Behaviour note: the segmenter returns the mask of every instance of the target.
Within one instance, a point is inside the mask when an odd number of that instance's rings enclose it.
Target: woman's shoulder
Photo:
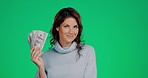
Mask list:
[[[80,54],[85,55],[94,54],[95,52],[94,47],[90,45],[86,44],[83,44]]]
[[[83,49],[90,50],[94,50],[94,47],[88,44],[83,44],[82,47],[82,51]]]

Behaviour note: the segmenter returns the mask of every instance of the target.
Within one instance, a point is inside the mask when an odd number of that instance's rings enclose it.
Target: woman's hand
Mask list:
[[[42,58],[40,57],[43,53],[42,51],[41,53],[41,48],[40,48],[36,46],[32,47],[32,48],[30,52],[31,52],[31,60],[37,65],[39,69],[43,69],[44,67],[44,62]]]

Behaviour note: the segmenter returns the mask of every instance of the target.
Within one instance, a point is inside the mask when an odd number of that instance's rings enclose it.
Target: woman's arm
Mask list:
[[[39,70],[39,78],[46,78],[45,74],[45,70],[46,69],[42,68],[40,69]]]
[[[96,59],[95,52],[93,47],[90,47],[90,49],[88,53],[88,57],[86,58],[88,58],[88,62],[86,68],[84,78],[97,78],[97,72],[96,63]]]
[[[43,52],[41,53],[41,49],[37,47],[33,47],[31,50],[31,59],[38,67],[38,76],[35,77],[38,78],[45,78],[46,77],[45,73],[44,62],[42,58],[41,57],[42,53],[43,55]]]

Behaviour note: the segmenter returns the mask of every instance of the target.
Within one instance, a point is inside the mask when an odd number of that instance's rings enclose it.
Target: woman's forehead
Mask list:
[[[75,18],[71,17],[67,18],[66,18],[62,24],[77,24],[77,22]]]

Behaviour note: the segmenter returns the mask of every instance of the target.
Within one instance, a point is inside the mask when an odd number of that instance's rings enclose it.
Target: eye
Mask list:
[[[78,28],[78,25],[75,25],[74,28]]]
[[[69,26],[70,25],[65,25],[64,28],[68,28]]]

